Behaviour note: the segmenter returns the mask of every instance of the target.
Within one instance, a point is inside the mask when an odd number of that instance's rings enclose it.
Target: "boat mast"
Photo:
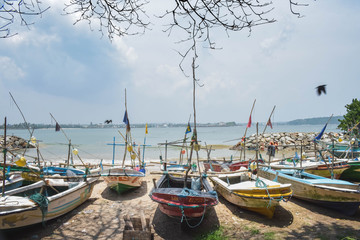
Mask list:
[[[268,125],[268,124],[271,120],[271,118],[276,107],[276,104],[273,108],[273,109],[266,124],[265,123],[265,127],[262,134],[264,134]]]
[[[249,125],[249,121],[248,124],[245,130],[244,137],[242,138],[244,142],[243,150],[244,152],[244,161],[246,157],[245,154],[246,151],[245,150],[246,137],[247,131],[250,126]],[[251,119],[252,113],[255,105],[256,99],[255,99],[253,103],[251,111],[249,120]],[[240,152],[240,161],[241,159],[241,155],[242,155]]]
[[[33,135],[34,129],[30,130],[30,127],[26,119],[19,106],[12,95],[10,91],[9,93],[12,99],[20,113],[23,119],[27,129],[30,135],[30,140],[32,139]],[[38,165],[40,168],[40,155],[43,160],[43,158],[39,150],[39,146],[35,141],[36,150],[37,149],[38,161]],[[24,151],[23,155],[25,156],[26,151],[29,145],[29,141]]]
[[[6,139],[6,129],[7,123],[7,119],[5,116],[4,123],[4,143],[3,148],[4,158],[3,171],[2,192],[2,197],[4,197],[5,193],[5,183],[6,177],[5,178],[6,171],[5,173],[6,165],[6,159],[7,149],[6,144],[7,146]]]
[[[127,123],[126,128],[125,141],[125,149],[123,159],[122,166],[124,169],[125,163],[125,161],[127,153],[128,137],[128,125]],[[124,118],[127,117],[126,118],[128,122],[127,106],[126,91],[126,87],[125,90],[125,114],[126,116],[124,116]]]
[[[256,168],[258,172],[259,166],[259,158],[258,160],[259,154],[259,150],[258,135],[258,123],[257,121],[256,128]],[[250,167],[251,169],[251,166]]]
[[[192,63],[193,93],[193,108],[194,120],[193,137],[191,141],[190,158],[189,156],[188,163],[189,167],[186,172],[184,180],[184,189],[186,186],[187,182],[188,174],[191,168],[192,157],[194,149],[194,147],[197,154],[197,164],[200,178],[201,186],[202,184],[201,170],[200,168],[198,151],[200,150],[200,147],[198,143],[197,134],[196,115],[196,85],[198,80],[196,78],[196,60],[197,56],[196,52],[196,48],[194,46],[194,51],[195,51]]]

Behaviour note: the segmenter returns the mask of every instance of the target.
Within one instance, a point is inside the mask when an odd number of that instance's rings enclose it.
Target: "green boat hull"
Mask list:
[[[348,165],[350,165],[350,168],[349,168],[342,173],[340,177],[341,180],[344,180],[356,182],[360,182],[360,161],[358,162],[348,162]]]
[[[137,186],[132,186],[124,184],[118,183],[115,185],[110,187],[110,189],[111,189],[115,191],[119,194],[121,194],[135,188],[137,188]]]

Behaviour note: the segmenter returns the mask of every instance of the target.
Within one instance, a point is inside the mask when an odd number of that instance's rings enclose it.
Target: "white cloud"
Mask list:
[[[128,46],[124,40],[120,38],[115,38],[112,43],[117,51],[116,56],[117,59],[123,64],[130,65],[130,66],[135,64],[137,59],[138,59],[138,56],[134,48],[130,46]]]
[[[153,26],[154,30],[142,36],[116,38],[111,42],[97,31],[91,32],[87,23],[73,26],[74,16],[60,16],[64,2],[51,0],[52,10],[47,13],[28,30],[11,39],[1,40],[0,77],[1,92],[0,102],[6,102],[5,96],[7,92],[16,90],[15,95],[22,95],[25,100],[31,97],[39,106],[42,101],[45,107],[31,111],[32,121],[36,122],[50,106],[57,109],[56,115],[64,116],[63,122],[77,121],[82,122],[101,122],[103,116],[115,114],[122,115],[116,110],[123,101],[123,89],[128,88],[129,106],[136,121],[161,121],[186,122],[188,117],[182,117],[191,113],[192,79],[184,76],[178,65],[181,59],[174,49],[184,48],[183,44],[174,44],[178,35],[169,37],[161,31],[164,25]],[[229,39],[221,29],[212,33],[222,50],[197,49],[199,54],[197,76],[205,87],[197,88],[198,119],[204,122],[225,121],[246,122],[254,99],[258,99],[254,110],[259,121],[265,121],[273,106],[278,105],[275,114],[279,121],[291,120],[311,116],[326,116],[333,112],[341,112],[345,105],[358,95],[360,71],[357,66],[360,46],[358,4],[347,5],[333,1],[327,2],[316,2],[302,10],[306,16],[300,19],[290,13],[287,4],[273,15],[279,22],[254,28],[250,37],[247,32],[231,33]],[[328,94],[320,97],[315,94],[314,87],[319,83],[328,84]],[[68,104],[75,106],[81,114],[74,111],[68,114]],[[150,12],[157,12],[156,1],[152,1]],[[343,86],[349,86],[346,91],[337,91]],[[156,19],[157,23],[164,24],[163,19]],[[16,83],[16,89],[12,88],[9,83]]]
[[[16,81],[25,77],[25,72],[10,58],[5,56],[1,57],[0,55],[0,81],[3,82],[7,82]]]
[[[269,56],[273,54],[273,52],[280,48],[283,48],[284,46],[291,38],[293,30],[293,27],[289,20],[287,22],[288,24],[282,27],[280,31],[277,34],[270,37],[265,38],[260,44],[261,50],[262,48],[263,53]]]

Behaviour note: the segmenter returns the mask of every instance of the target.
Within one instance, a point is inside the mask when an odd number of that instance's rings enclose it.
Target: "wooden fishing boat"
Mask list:
[[[134,148],[136,145],[131,136],[130,126],[130,122],[128,116],[126,100],[126,88],[125,91],[125,112],[124,116],[123,121],[126,125],[126,133],[124,137],[119,130],[119,132],[125,142],[124,145],[125,147],[123,159],[121,167],[114,166],[101,171],[101,175],[106,182],[109,188],[116,191],[119,195],[120,194],[129,190],[140,187],[142,183],[142,180],[145,176],[145,165],[144,161],[145,160],[141,161],[139,152],[141,151],[136,152]],[[127,152],[130,156],[131,167],[125,167],[125,163]],[[139,161],[139,165],[136,166],[135,161],[137,157]],[[147,126],[145,132],[145,137],[147,133]],[[114,164],[114,155],[113,156],[113,166]],[[112,153],[114,154],[115,148]],[[115,147],[115,142],[113,146]]]
[[[302,170],[288,169],[276,170],[266,167],[258,169],[258,175],[267,179],[277,181],[280,183],[290,183],[292,187],[294,197],[318,204],[324,207],[330,208],[341,212],[346,215],[354,215],[358,209],[360,204],[360,193],[358,185],[346,181],[335,179],[331,179],[308,173]]]
[[[339,179],[343,172],[347,170],[347,169],[351,167],[344,161],[345,162],[336,162],[333,164],[320,164],[316,166],[305,168],[305,171],[311,174],[313,174],[321,176],[328,178],[331,178],[331,172],[332,170],[333,174],[333,178],[338,179]],[[332,168],[331,170],[329,169]]]
[[[29,167],[23,168],[21,176],[25,179],[26,182],[31,183],[36,182],[41,180],[41,175],[46,176],[53,175],[58,174],[56,175],[64,176],[85,175],[85,171],[73,168],[51,166],[48,167],[44,167],[40,169],[32,167],[31,170]]]
[[[229,165],[229,167],[230,171],[234,171],[238,170],[243,167],[244,168],[249,168],[249,160],[242,160],[244,161],[235,162]]]
[[[21,175],[21,172],[14,172],[16,173],[11,173],[9,177],[5,179],[5,186],[3,189],[3,181],[1,181],[0,186],[0,192],[4,191],[2,190],[8,191],[19,187],[23,185],[24,180]]]
[[[356,143],[351,144],[349,141],[345,142],[345,141],[342,143],[337,143],[333,145],[334,144],[329,143],[325,143],[326,147],[326,148],[329,152],[334,154],[335,157],[342,158],[356,158],[360,156],[360,148],[359,143],[355,144]]]
[[[109,188],[115,191],[120,194],[130,190],[136,188],[140,187],[145,176],[146,175],[142,172],[138,171],[128,168],[116,167],[111,167],[113,168],[106,169],[102,171],[101,170],[101,175]]]
[[[21,187],[13,190],[7,191],[4,196],[0,197],[0,229],[12,229],[31,225],[47,221],[56,218],[69,212],[83,203],[90,197],[97,178],[87,178],[86,180],[78,182],[67,182],[62,179],[48,179],[44,181],[40,181],[30,185]]]
[[[259,177],[256,176],[250,173],[244,172],[245,173],[222,174],[217,177],[209,177],[214,185],[214,189],[228,201],[242,208],[259,213],[269,218],[272,218],[275,210],[281,200],[288,201],[292,195],[291,184],[282,184]]]
[[[272,167],[276,168],[280,167],[284,169],[289,168],[303,168],[306,172],[328,178],[332,178],[339,179],[343,172],[349,168],[350,167],[347,163],[347,161],[339,160],[337,160],[333,163],[324,163],[324,161],[320,161],[312,159],[307,159],[301,160],[301,164],[298,159],[290,158],[286,158],[288,159],[283,159],[280,161],[275,162],[271,163]]]
[[[341,176],[340,177],[341,180],[345,180],[349,181],[360,182],[360,160],[356,159],[350,160],[349,159],[347,163],[350,167],[349,168],[342,172]]]
[[[206,161],[202,163],[204,167],[205,171],[221,172],[224,171],[230,171],[229,166],[229,164],[225,162],[216,161],[214,160],[209,160],[211,161]]]
[[[185,164],[179,164],[171,163],[167,163],[166,166],[163,164],[160,166],[160,170],[163,171],[168,171],[181,172],[185,172],[189,167],[189,165]]]
[[[188,177],[184,188],[184,177],[174,177],[169,174],[165,174],[156,182],[156,186],[151,191],[149,195],[151,199],[159,204],[159,209],[165,214],[172,217],[198,218],[204,216],[207,210],[218,204],[218,197],[216,191],[214,191],[207,179],[208,178],[203,177],[200,185],[200,178],[196,179]]]
[[[247,160],[237,161],[235,162],[231,161],[227,162],[225,161],[209,160],[211,161],[207,161],[203,162],[203,165],[206,171],[220,172],[235,171],[240,170],[238,169],[243,168],[248,169],[249,167],[249,161],[250,163],[254,162],[255,164],[255,161]]]

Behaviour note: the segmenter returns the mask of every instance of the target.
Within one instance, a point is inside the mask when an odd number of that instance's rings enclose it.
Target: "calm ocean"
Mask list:
[[[123,144],[124,140],[118,132],[120,130],[122,134],[125,134],[125,129],[110,128],[96,129],[76,128],[78,129],[64,129],[64,131],[76,149],[78,149],[79,155],[84,161],[98,164],[102,158],[104,163],[111,163],[113,159],[113,146],[107,144],[112,144],[115,136],[116,143]],[[235,144],[240,140],[228,141],[241,138],[244,134],[246,126],[236,126],[234,127],[198,127],[198,139],[201,145],[227,145],[223,148],[212,151],[211,157],[216,158],[226,157],[228,159],[231,155],[238,156],[239,152],[228,150],[229,147]],[[68,141],[62,132],[55,132],[55,129],[36,129],[32,135],[40,142],[40,151],[45,160],[56,162],[65,162],[68,154]],[[158,146],[159,143],[169,142],[183,139],[186,129],[179,127],[165,127],[163,128],[149,128],[146,137],[146,143],[145,156],[145,161],[157,160],[161,154],[165,159],[165,150],[164,146]],[[266,133],[277,132],[320,132],[324,126],[322,125],[273,125],[273,129],[267,128]],[[144,144],[145,128],[132,128],[132,139],[138,144]],[[122,160],[124,152],[124,146],[118,145],[115,150],[114,164],[120,164]],[[29,139],[29,132],[26,130],[14,130],[10,129],[7,134]],[[175,147],[168,147],[167,158],[170,159],[178,158],[180,153],[179,149]],[[339,132],[336,124],[329,124],[326,129],[326,132]],[[256,132],[256,128],[254,125],[246,131],[248,136]],[[202,149],[199,153],[201,158],[206,158],[206,151]],[[27,155],[35,155],[35,150],[28,150]],[[259,133],[263,132],[264,126],[259,126]],[[76,163],[80,163],[80,161],[76,159]],[[187,135],[191,138],[191,133]],[[143,148],[140,153],[143,154]]]

